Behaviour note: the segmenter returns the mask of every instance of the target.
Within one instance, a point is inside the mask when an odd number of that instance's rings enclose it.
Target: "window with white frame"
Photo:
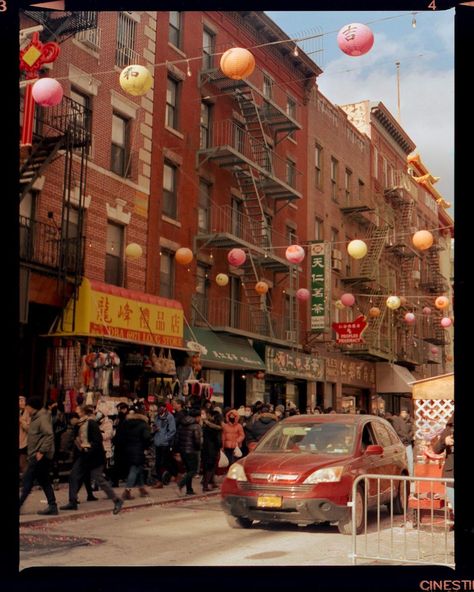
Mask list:
[[[210,144],[210,126],[211,110],[211,106],[205,101],[201,102],[200,127],[200,149],[205,149],[209,148]]]
[[[130,120],[118,113],[114,112],[112,116],[112,134],[111,157],[111,170],[118,175],[124,177],[128,177],[130,173],[130,132],[131,120]]]
[[[352,189],[352,171],[346,167],[345,171],[344,182],[345,194],[346,204],[349,204],[351,199]]]
[[[163,194],[162,213],[170,218],[177,219],[177,172],[178,170],[176,166],[169,162],[165,162],[163,172]]]
[[[315,220],[314,235],[314,239],[317,240],[324,240],[324,228],[323,224],[324,224],[323,220],[316,216]]]
[[[296,120],[296,110],[297,106],[296,102],[293,98],[289,97],[287,97],[286,111],[287,115],[291,117],[294,120]],[[295,131],[291,131],[287,136],[293,140],[297,140],[296,139]]]
[[[204,27],[203,32],[203,69],[205,70],[212,69],[214,64],[214,57],[213,55],[215,51],[215,34]]]
[[[295,188],[296,184],[296,166],[295,162],[290,159],[287,159],[286,164],[286,176],[287,184],[291,187]]]
[[[198,208],[198,230],[201,232],[208,232],[210,227],[210,211],[211,203],[210,205],[211,185],[206,181],[200,179],[199,185]]]
[[[273,94],[273,85],[274,83],[272,79],[269,75],[265,74],[264,73],[263,80],[263,92],[264,96],[270,99],[272,98]]]
[[[123,226],[110,221],[107,224],[106,249],[105,282],[117,286],[123,286],[124,273],[123,272],[123,254],[124,232],[124,226]]]
[[[338,201],[338,190],[337,186],[338,178],[338,161],[333,157],[331,157],[330,173],[331,183],[331,199],[336,202]]]
[[[314,153],[315,159],[314,166],[315,164],[315,184],[318,189],[322,189],[322,179],[323,157],[323,149],[320,145],[316,144]]]
[[[160,284],[159,295],[166,298],[174,298],[174,265],[175,267],[174,253],[163,248],[160,255]]]
[[[166,125],[169,127],[177,130],[179,121],[179,94],[180,82],[168,75],[167,82],[165,117]]]
[[[176,48],[181,48],[182,37],[181,33],[182,21],[182,13],[179,11],[169,11],[169,42],[173,44]]]
[[[124,12],[118,12],[117,28],[117,32],[115,56],[115,64],[120,67],[124,67],[131,64],[135,63],[137,58],[137,53],[135,52],[136,30],[136,21],[131,18]]]

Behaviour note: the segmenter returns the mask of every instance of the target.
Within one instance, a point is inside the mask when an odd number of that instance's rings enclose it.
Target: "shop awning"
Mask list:
[[[188,349],[197,349],[196,342],[201,346],[200,353],[202,364],[209,367],[222,368],[265,370],[265,364],[252,347],[247,339],[214,332],[207,329],[192,327],[190,330],[187,326],[184,331],[185,337],[185,344]]]
[[[415,381],[412,385],[413,389],[413,399],[452,400],[454,399],[454,372],[446,374]]]
[[[376,370],[376,391],[379,393],[412,393],[412,384],[416,379],[409,371],[408,369],[400,365],[381,362],[375,364]]]
[[[147,345],[152,345],[183,349],[183,336],[184,316],[182,306],[180,302],[83,278],[77,297],[70,299],[63,316],[50,331],[49,336],[65,337],[86,336]]]

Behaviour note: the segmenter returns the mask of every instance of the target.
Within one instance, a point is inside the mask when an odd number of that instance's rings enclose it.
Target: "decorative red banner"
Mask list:
[[[358,344],[364,342],[362,335],[367,326],[366,317],[361,315],[354,320],[349,322],[332,323],[332,327],[337,333],[336,343],[341,344]]]

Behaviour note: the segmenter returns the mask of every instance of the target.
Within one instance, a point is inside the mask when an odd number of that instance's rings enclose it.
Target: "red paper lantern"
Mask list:
[[[409,312],[405,314],[404,319],[408,324],[411,324],[415,322],[416,318],[414,314],[410,312]]]
[[[245,252],[241,249],[237,248],[234,248],[229,252],[227,257],[228,259],[229,264],[230,264],[237,267],[243,264],[246,260],[246,256]]]
[[[449,328],[452,324],[452,320],[448,317],[443,317],[440,322],[441,326],[444,328]]]
[[[308,300],[310,296],[310,291],[305,288],[301,288],[297,290],[296,294],[296,298],[301,301],[306,301]]]
[[[296,245],[290,245],[286,250],[285,255],[287,260],[292,263],[297,264],[303,261],[305,254],[303,247]]]
[[[34,83],[32,89],[32,94],[33,98],[37,104],[43,107],[49,107],[58,105],[62,101],[63,95],[63,89],[60,83],[56,80],[52,78],[41,78]]]
[[[426,306],[426,307],[423,308],[422,313],[426,315],[430,315],[432,311],[431,308]]]
[[[352,306],[355,302],[355,298],[352,294],[348,293],[346,293],[342,295],[340,299],[343,305],[348,307]]]
[[[238,80],[243,79],[251,75],[255,67],[255,59],[252,53],[246,49],[242,48],[231,48],[222,55],[220,61],[220,67],[223,73],[229,78]]]
[[[337,43],[339,47],[343,52],[352,57],[356,57],[366,54],[372,47],[374,43],[374,36],[370,28],[363,24],[359,23],[351,23],[341,28],[337,36]]]

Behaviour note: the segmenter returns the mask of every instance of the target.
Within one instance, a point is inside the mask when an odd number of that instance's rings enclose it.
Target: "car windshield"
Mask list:
[[[276,426],[260,441],[255,450],[259,452],[281,452],[329,454],[347,454],[353,451],[355,436],[355,426],[351,423],[296,423],[286,424],[282,422]]]

